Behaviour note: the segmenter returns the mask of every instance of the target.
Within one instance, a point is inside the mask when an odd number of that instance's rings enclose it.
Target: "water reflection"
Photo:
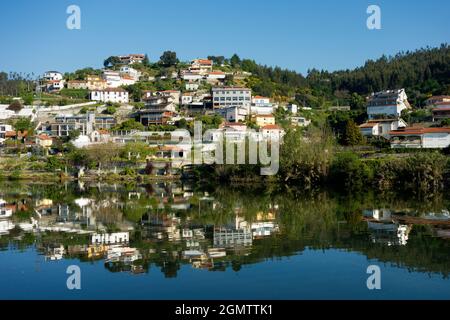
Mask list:
[[[295,255],[306,249],[343,249],[361,253],[370,258],[424,272],[437,272],[447,278],[450,267],[450,231],[449,202],[443,198],[431,200],[428,205],[386,198],[378,199],[372,195],[359,199],[342,198],[324,192],[309,196],[263,189],[213,189],[175,182],[156,182],[149,185],[132,185],[76,184],[39,186],[35,185],[3,184],[0,190],[0,245],[3,250],[22,250],[33,247],[50,263],[64,259],[77,259],[81,261],[103,261],[105,268],[111,272],[146,273],[152,267],[158,268],[167,277],[176,277],[181,265],[191,264],[193,268],[213,271],[240,270],[243,265],[256,264],[271,258]]]

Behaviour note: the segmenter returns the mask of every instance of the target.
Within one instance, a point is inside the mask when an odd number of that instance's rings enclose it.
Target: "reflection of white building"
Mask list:
[[[47,259],[45,260],[50,260],[54,261],[63,259],[63,256],[65,252],[65,249],[63,245],[62,245],[55,247],[51,247],[47,249],[47,253],[45,257]]]
[[[2,199],[0,199],[0,219],[3,218],[7,218],[12,216],[13,212],[14,211],[10,208],[8,208],[6,201],[5,201]]]
[[[371,209],[369,210],[364,210],[363,213],[364,216],[370,218],[374,219],[378,221],[392,221],[391,218],[391,211],[387,209]]]
[[[107,251],[107,255],[106,262],[122,262],[128,264],[133,262],[142,258],[142,256],[139,251],[135,248],[125,247],[112,247]]]
[[[278,231],[278,227],[275,223],[270,221],[271,222],[260,222],[252,223],[251,227],[252,231],[253,237],[262,237],[271,236],[274,232]]]
[[[129,241],[129,232],[121,232],[117,233],[113,233],[97,234],[93,234],[91,240],[92,244],[113,244],[128,243]]]
[[[406,245],[407,243],[409,232],[411,231],[411,227],[407,225],[403,225],[396,223],[392,220],[392,214],[390,210],[386,209],[371,209],[369,210],[364,210],[363,215],[372,220],[367,222],[371,238],[374,243],[381,243],[389,245],[387,246],[398,245]]]
[[[219,247],[230,247],[251,246],[252,244],[252,234],[251,230],[247,228],[238,230],[229,228],[216,228],[214,231],[213,240],[214,246]]]
[[[409,234],[412,228],[411,226],[393,223],[368,222],[368,226],[370,233],[371,238],[374,243],[380,243],[385,244],[389,246],[398,245],[406,245],[408,240]]]
[[[3,235],[9,234],[10,230],[14,229],[15,225],[8,219],[3,219],[1,220],[0,221],[0,236]]]

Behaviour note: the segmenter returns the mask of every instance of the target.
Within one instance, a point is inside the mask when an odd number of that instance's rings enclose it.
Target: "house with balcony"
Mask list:
[[[444,95],[440,95],[442,96],[433,96],[427,99],[425,102],[427,106],[433,106],[437,105],[442,104],[450,105],[450,96]]]
[[[230,122],[241,122],[245,121],[248,115],[248,109],[244,107],[240,106],[228,106],[230,107],[226,107],[215,110],[215,113],[219,115],[225,119],[225,121]]]
[[[384,119],[397,119],[401,117],[402,110],[411,109],[405,90],[406,89],[400,89],[398,90],[390,90],[378,92],[371,95],[368,102],[367,107],[367,112],[369,120]]]
[[[379,119],[377,120],[371,120],[359,126],[361,134],[366,137],[383,137],[389,140],[389,135],[391,131],[396,130],[407,127],[406,122],[401,119]]]
[[[141,63],[143,62],[145,58],[145,54],[130,54],[128,55],[124,55],[118,56],[119,60],[120,60],[121,64],[126,65],[131,65],[137,63]]]
[[[90,136],[94,131],[102,129],[109,130],[116,125],[116,121],[114,117],[110,115],[97,115],[93,112],[90,112],[86,114],[76,115],[62,115],[55,117],[55,121],[50,124],[45,124],[41,126],[41,132],[51,133],[52,136],[62,137],[69,136],[70,131],[79,130],[81,135]]]
[[[389,134],[390,136],[390,140],[391,148],[414,148],[435,149],[439,149],[446,148],[450,146],[450,128],[434,128],[412,127],[402,128],[398,130],[391,131]]]
[[[450,102],[438,102],[434,104],[432,110],[433,122],[450,118]]]
[[[137,116],[139,120],[144,126],[166,124],[176,115],[176,108],[175,99],[170,95],[156,95],[145,98],[145,107],[137,112]]]
[[[65,82],[62,73],[61,73],[57,71],[49,71],[45,72],[42,79],[43,83],[43,85],[42,89],[47,92],[55,92],[59,91],[64,88]]]
[[[189,67],[189,71],[192,73],[197,73],[202,75],[206,75],[210,72],[212,72],[213,65],[213,61],[208,59],[196,59],[191,62],[191,66]]]

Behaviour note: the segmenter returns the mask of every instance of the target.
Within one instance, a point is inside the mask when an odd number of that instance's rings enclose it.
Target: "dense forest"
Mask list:
[[[345,104],[360,108],[365,102],[360,98],[377,91],[389,89],[406,88],[412,104],[417,107],[423,106],[424,100],[431,95],[450,94],[450,47],[446,43],[437,48],[424,48],[412,52],[408,51],[399,53],[394,56],[383,56],[377,60],[368,60],[364,66],[351,70],[345,70],[333,72],[321,71],[315,69],[309,70],[305,77],[296,72],[279,68],[260,65],[253,60],[239,59],[237,65],[244,71],[251,72],[254,76],[247,82],[257,94],[275,97],[280,96],[295,97],[298,103],[313,107],[321,107],[327,101],[333,104]]]

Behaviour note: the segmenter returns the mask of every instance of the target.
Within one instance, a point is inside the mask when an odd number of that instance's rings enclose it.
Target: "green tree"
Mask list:
[[[23,107],[19,100],[14,100],[8,107],[7,109],[15,112],[16,113],[23,109]]]
[[[150,66],[150,62],[149,58],[147,54],[145,54],[144,60],[142,62],[143,66],[148,67]]]
[[[160,61],[159,63],[164,66],[167,67],[176,66],[174,65],[178,64],[179,60],[178,60],[176,52],[170,51],[165,51],[161,57],[160,56]]]
[[[123,122],[119,125],[114,128],[116,130],[120,130],[127,131],[134,130],[143,131],[145,128],[143,124],[133,119],[130,119]]]
[[[114,67],[121,64],[121,63],[120,59],[116,56],[111,56],[104,60],[104,66],[105,68]]]
[[[232,67],[236,68],[240,66],[241,65],[241,61],[240,57],[236,54],[234,54],[230,59],[230,63]]]
[[[354,121],[350,119],[351,120],[348,120],[346,125],[343,140],[344,144],[349,146],[353,146],[360,145],[364,143],[364,138],[361,133],[359,128]]]

